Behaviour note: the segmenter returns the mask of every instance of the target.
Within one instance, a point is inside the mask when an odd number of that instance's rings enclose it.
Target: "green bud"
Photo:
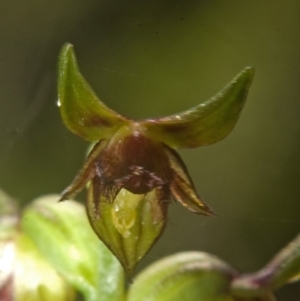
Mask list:
[[[235,270],[219,259],[209,254],[198,252],[187,252],[173,255],[158,261],[151,265],[140,274],[136,278],[128,293],[128,301],[193,301],[197,300],[210,301],[236,301],[229,293],[230,282],[237,273]]]
[[[237,296],[232,293],[231,288],[231,284],[240,276],[239,273],[227,264],[216,257],[206,253],[200,252],[186,252],[170,256],[156,262],[139,274],[134,281],[128,292],[127,301],[193,301],[197,300],[206,301],[276,301],[275,296],[270,292],[264,292],[254,297],[248,296]]]
[[[38,249],[51,264],[71,285],[82,293],[87,301],[121,301],[123,298],[124,289],[122,268],[119,263],[99,240],[91,228],[88,221],[84,207],[76,201],[70,201],[63,203],[58,202],[59,196],[53,195],[39,198],[32,203],[24,212],[21,224],[24,231],[32,240],[36,245]]]
[[[75,295],[73,290],[44,258],[30,239],[25,234],[21,234],[16,237],[15,248],[15,257],[13,278],[14,300],[19,301],[69,301],[74,300]]]

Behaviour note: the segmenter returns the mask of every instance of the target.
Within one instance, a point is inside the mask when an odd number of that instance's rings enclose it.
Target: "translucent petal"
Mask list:
[[[147,127],[149,134],[173,148],[190,148],[213,144],[226,137],[234,127],[239,118],[242,109],[245,103],[248,92],[254,76],[254,67],[247,67],[240,73],[222,90],[218,94],[207,101],[199,105],[184,112],[174,115],[157,119],[148,119],[140,121],[141,124]]]
[[[89,186],[88,191],[87,210],[90,222],[94,230],[98,236],[107,246],[120,262],[129,278],[131,277],[135,267],[150,249],[160,236],[164,229],[167,221],[166,214],[168,202],[164,202],[161,195],[155,189],[147,194],[134,194],[124,189],[120,191],[114,200],[108,198],[97,193],[98,183],[94,180],[98,178],[96,176]],[[100,197],[100,200],[95,200],[95,197]]]
[[[58,103],[63,120],[68,128],[74,133],[86,140],[93,142],[109,138],[119,127],[127,122],[127,119],[105,106],[97,97],[80,72],[76,60],[72,45],[66,44],[62,49],[59,62],[58,93],[59,96]]]

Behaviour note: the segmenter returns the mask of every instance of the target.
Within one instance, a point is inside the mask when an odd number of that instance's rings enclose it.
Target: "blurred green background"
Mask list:
[[[242,270],[250,272],[259,268],[300,231],[300,99],[299,92],[300,64],[300,0],[272,1],[216,1],[175,1],[99,0],[95,1],[77,0],[45,1],[37,0],[17,1],[1,0],[0,21],[0,186],[24,203],[44,194],[61,192],[70,182],[82,163],[88,144],[68,131],[61,121],[56,103],[56,69],[58,52],[65,41],[74,44],[81,70],[101,99],[109,106],[121,113],[135,118],[156,117],[173,114],[193,106],[212,96],[246,66],[253,65],[256,69],[256,75],[246,106],[234,131],[223,141],[211,146],[180,152],[188,167],[199,193],[218,214],[217,218],[196,216],[177,204],[170,207],[169,223],[164,235],[142,263],[140,268],[161,257],[180,251],[201,250],[215,254]],[[294,284],[279,292],[279,300],[299,300],[300,284]]]

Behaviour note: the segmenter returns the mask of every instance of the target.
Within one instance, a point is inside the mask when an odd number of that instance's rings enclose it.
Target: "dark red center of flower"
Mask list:
[[[131,192],[137,194],[145,194],[157,187],[168,185],[171,179],[171,171],[169,166],[168,159],[166,155],[162,144],[147,137],[139,131],[134,131],[131,134],[123,136],[116,135],[102,152],[97,163],[98,174],[103,181],[110,185],[114,184]]]

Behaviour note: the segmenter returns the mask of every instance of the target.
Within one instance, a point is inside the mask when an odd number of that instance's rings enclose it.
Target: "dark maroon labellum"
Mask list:
[[[152,141],[151,139],[145,136],[139,131],[134,131],[133,133],[125,137],[120,137],[122,133],[116,135],[102,152],[96,164],[96,173],[107,185],[112,184],[116,185],[120,188],[124,188],[129,191],[135,194],[145,194],[157,187],[167,185],[171,180],[171,171],[168,163],[168,159],[161,143]]]

